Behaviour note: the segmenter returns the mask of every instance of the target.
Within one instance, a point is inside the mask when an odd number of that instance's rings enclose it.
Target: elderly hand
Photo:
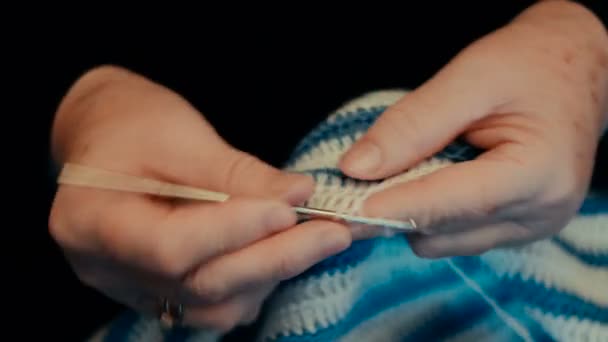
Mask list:
[[[145,313],[156,315],[160,297],[184,305],[183,324],[225,331],[254,319],[262,302],[278,282],[298,274],[319,261],[346,248],[350,243],[350,234],[345,226],[330,222],[310,221],[297,226],[295,213],[290,206],[304,201],[313,191],[313,181],[305,176],[285,174],[230,146],[220,138],[199,113],[183,99],[167,89],[120,68],[102,67],[86,74],[75,84],[62,103],[58,111],[53,132],[54,155],[58,163],[71,162],[224,192],[234,196],[224,203],[180,203],[141,195],[61,185],[56,196],[50,218],[50,232],[63,249],[75,272],[83,282],[119,302]]]
[[[608,36],[604,27],[587,9],[566,1],[543,1],[526,10],[506,26],[484,37],[465,49],[431,79],[390,107],[341,160],[341,169],[351,177],[366,179],[378,179],[396,174],[438,151],[459,135],[486,152],[475,160],[450,166],[418,179],[375,194],[365,203],[364,210],[369,215],[416,220],[423,233],[413,235],[411,240],[414,251],[423,257],[437,257],[479,254],[492,248],[528,242],[557,232],[564,227],[579,207],[589,184],[597,146],[606,122],[608,95]]]

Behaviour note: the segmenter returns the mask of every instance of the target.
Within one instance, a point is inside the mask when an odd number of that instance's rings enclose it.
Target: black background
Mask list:
[[[21,184],[17,180],[28,180],[5,210],[17,219],[15,224],[5,223],[4,230],[10,237],[5,250],[9,266],[2,281],[11,285],[5,296],[16,305],[8,313],[12,319],[4,332],[15,331],[21,335],[40,334],[52,340],[81,340],[114,315],[121,308],[80,284],[47,233],[47,219],[55,188],[49,170],[48,140],[51,122],[55,108],[71,84],[81,74],[97,64],[117,64],[141,73],[179,92],[199,108],[229,142],[275,165],[280,165],[300,138],[327,114],[345,101],[368,91],[385,88],[413,88],[426,80],[460,50],[475,39],[503,25],[533,1],[504,1],[500,2],[463,2],[450,6],[442,2],[427,2],[425,6],[404,5],[401,9],[385,8],[386,13],[401,11],[383,22],[381,14],[372,21],[365,17],[350,17],[346,14],[329,14],[322,20],[312,16],[295,20],[299,12],[275,13],[271,22],[246,14],[210,25],[203,25],[212,15],[203,15],[186,30],[168,33],[167,28],[173,24],[167,19],[131,26],[128,30],[116,29],[111,17],[96,21],[65,19],[66,29],[49,33],[43,26],[37,28],[32,39],[16,39],[18,48],[6,52],[16,62],[5,65],[6,70],[19,76],[10,88],[17,94],[15,109],[4,115],[11,122],[5,126],[5,133],[18,133],[14,139],[5,134],[5,161],[12,186]],[[24,214],[17,214],[13,204],[23,210]],[[270,129],[270,123],[276,124],[281,129]],[[605,167],[605,162],[598,162],[598,168]]]

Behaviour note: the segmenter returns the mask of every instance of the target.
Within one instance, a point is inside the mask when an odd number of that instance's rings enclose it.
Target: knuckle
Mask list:
[[[419,257],[427,259],[436,259],[442,257],[442,251],[437,248],[432,244],[428,243],[413,243],[412,245],[412,249],[414,253],[415,254]]]
[[[483,245],[474,245],[469,247],[465,249],[460,252],[461,255],[474,256],[480,255],[501,245],[499,243],[498,241],[493,241]]]
[[[127,228],[118,218],[112,217],[115,215],[101,215],[98,220],[96,226],[96,232],[95,232],[99,246],[104,253],[110,257],[119,260],[123,258],[124,251],[122,247],[126,242],[125,236],[125,232]]]
[[[208,236],[208,241],[213,241],[213,248],[214,254],[219,255],[224,255],[230,251],[231,241],[231,235],[227,234],[222,230],[214,229],[206,232]]]
[[[570,205],[573,198],[578,198],[579,187],[575,181],[571,181],[568,177],[560,177],[563,179],[568,179],[565,181],[557,182],[558,186],[553,186],[548,188],[545,194],[544,198],[541,199],[541,205],[551,208],[562,208]]]
[[[158,269],[159,269],[161,273],[170,278],[179,278],[185,271],[185,269],[180,261],[173,255],[165,253],[159,253],[156,260],[157,260]]]
[[[216,303],[222,301],[226,296],[227,291],[225,287],[216,277],[198,277],[193,283],[192,289],[194,293],[204,301],[211,303]]]
[[[89,272],[82,270],[76,270],[75,274],[76,274],[77,278],[80,282],[86,286],[93,288],[97,288],[99,284],[99,280],[95,273],[96,272]]]
[[[71,209],[71,205],[72,201],[68,193],[64,189],[59,189],[51,207],[47,223],[48,232],[51,238],[62,247],[70,246],[71,247],[78,243],[82,236],[86,236],[87,231],[92,225],[91,215],[87,214],[86,203],[81,203],[77,211]]]
[[[419,228],[422,234],[426,234],[435,233],[444,231],[446,226],[448,226],[458,214],[456,211],[455,207],[448,207],[429,202],[428,204],[419,207],[419,208],[411,217]],[[423,176],[413,180],[411,180],[412,186],[418,189],[432,189],[433,187],[432,181],[430,177]]]
[[[489,184],[482,182],[478,188],[478,203],[477,207],[470,210],[467,214],[474,218],[491,217],[497,214],[500,208],[497,202],[495,194],[495,189]]]
[[[402,141],[408,139],[408,144],[417,144],[419,139],[409,139],[417,135],[413,134],[419,131],[423,128],[420,119],[417,115],[412,115],[410,110],[404,110],[401,106],[397,106],[386,112],[383,118],[384,122],[384,130],[383,134],[389,134]],[[418,146],[412,145],[413,150]],[[415,104],[417,108],[420,104]],[[411,102],[408,107],[412,105]]]
[[[163,274],[171,278],[177,278],[182,276],[187,270],[187,266],[183,260],[180,257],[179,249],[172,246],[172,244],[167,241],[160,241],[156,246],[155,252],[153,254],[155,263],[159,271]]]
[[[64,222],[62,213],[57,203],[51,208],[48,223],[48,230],[50,235],[55,241],[61,245],[63,245],[65,241],[64,240]]]
[[[292,277],[298,274],[299,268],[297,262],[291,257],[285,255],[277,258],[275,271],[275,279],[278,281],[287,279]]]
[[[221,333],[225,333],[231,330],[237,326],[240,322],[241,316],[240,310],[238,310],[231,305],[224,305],[220,310],[212,312],[205,312],[199,320],[199,323],[204,326],[212,329]]]
[[[245,324],[251,324],[257,319],[260,314],[261,310],[261,308],[258,304],[258,306],[249,309],[243,317],[242,322]]]
[[[235,156],[229,161],[224,175],[224,179],[223,184],[225,189],[237,189],[239,186],[239,182],[245,181],[249,181],[248,179],[244,179],[241,175],[249,171],[254,167],[255,167],[258,161],[255,157],[247,153],[241,151],[237,151]]]

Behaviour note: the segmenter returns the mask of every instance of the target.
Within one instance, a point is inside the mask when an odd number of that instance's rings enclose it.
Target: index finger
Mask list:
[[[191,268],[215,256],[233,251],[257,240],[292,226],[296,224],[296,216],[291,207],[279,201],[238,198],[233,198],[225,202],[208,204],[194,203],[174,206],[170,206],[165,203],[158,203],[139,197],[134,197],[109,207],[98,224],[100,239],[113,257],[138,267],[174,278],[182,276]]]
[[[462,230],[498,219],[508,214],[509,207],[520,201],[525,202],[527,195],[534,186],[534,177],[511,163],[483,156],[478,159],[449,165],[433,171],[423,176],[372,194],[366,201],[362,209],[366,215],[398,219],[413,219],[422,232],[433,233]]]

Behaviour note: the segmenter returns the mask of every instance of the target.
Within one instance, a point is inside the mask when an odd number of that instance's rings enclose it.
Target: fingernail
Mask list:
[[[330,256],[339,253],[348,248],[352,241],[350,233],[343,231],[339,230],[335,230],[335,231],[327,234],[326,238],[321,241],[323,241],[324,251],[326,256]]]
[[[383,235],[383,231],[379,228],[363,224],[350,224],[349,227],[353,237],[353,240],[363,240],[378,237]]]
[[[274,230],[278,230],[289,227],[295,225],[297,218],[295,212],[288,207],[281,206],[277,206],[268,213],[268,225]]]
[[[379,167],[381,160],[381,150],[377,145],[369,141],[361,141],[352,148],[347,154],[343,163],[344,168],[351,172],[359,175],[372,172]]]

